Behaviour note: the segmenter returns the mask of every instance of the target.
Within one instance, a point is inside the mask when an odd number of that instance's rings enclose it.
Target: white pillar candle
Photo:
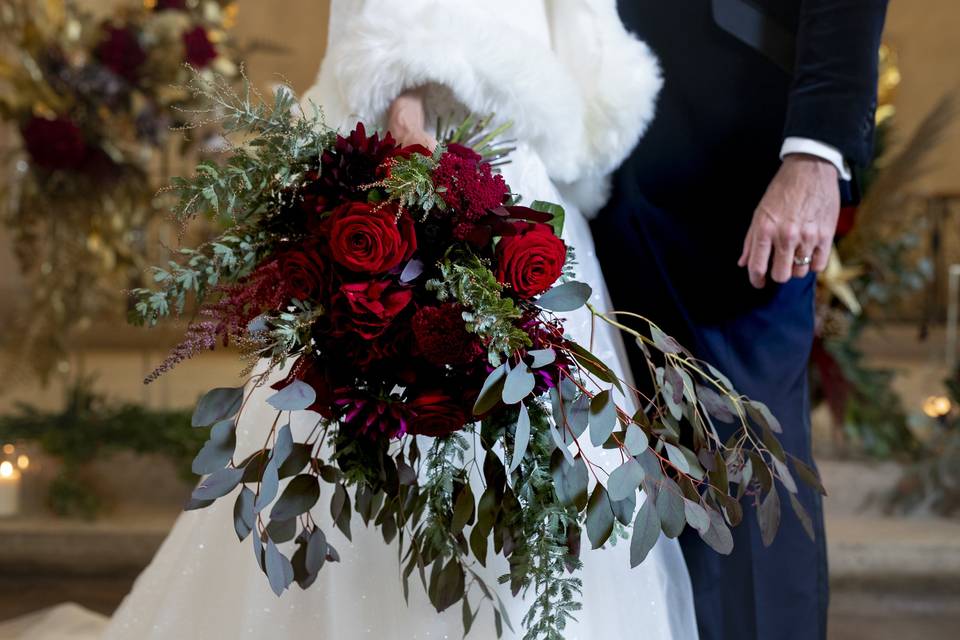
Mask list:
[[[5,461],[0,464],[0,517],[6,516],[10,516],[18,514],[20,509],[20,494],[21,474],[10,462]]]

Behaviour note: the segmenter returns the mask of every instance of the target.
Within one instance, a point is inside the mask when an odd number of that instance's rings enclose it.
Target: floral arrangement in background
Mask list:
[[[892,385],[894,372],[866,364],[858,342],[865,329],[883,321],[883,313],[910,298],[928,285],[934,268],[922,234],[927,227],[925,212],[916,206],[915,181],[926,171],[928,155],[953,117],[952,99],[948,95],[927,116],[911,136],[893,152],[889,151],[896,111],[893,103],[901,78],[895,50],[885,46],[880,51],[880,66],[875,154],[874,164],[857,175],[862,197],[861,204],[842,209],[838,225],[837,243],[828,267],[818,278],[817,301],[817,334],[812,353],[813,393],[826,402],[845,445],[852,444],[854,450],[882,458],[893,456],[914,457],[922,446],[909,426],[907,411]]]
[[[675,537],[689,526],[720,554],[732,552],[732,528],[745,518],[741,500],[752,503],[765,544],[772,542],[781,518],[781,494],[813,536],[810,518],[796,497],[800,480],[822,491],[814,470],[784,452],[777,438],[779,423],[766,406],[738,394],[722,373],[693,356],[646,319],[631,313],[603,314],[589,304],[591,288],[577,279],[573,253],[561,238],[564,210],[541,200],[522,206],[493,164],[507,160],[488,119],[468,120],[444,136],[436,150],[398,146],[389,134],[368,133],[362,123],[344,136],[324,126],[319,110],[307,116],[289,91],[281,89],[271,101],[197,78],[192,87],[224,113],[224,137],[240,139],[223,163],[202,165],[193,178],[174,178],[175,214],[184,221],[204,214],[224,221],[224,233],[198,248],[183,247],[173,261],[153,270],[154,285],[133,290],[132,320],[145,326],[182,313],[192,299],[200,306],[184,340],[147,382],[187,358],[222,344],[237,344],[255,372],[246,387],[213,389],[200,399],[191,424],[211,429],[192,467],[202,477],[187,508],[201,509],[222,498],[234,501],[234,528],[240,541],[250,540],[256,560],[277,596],[295,584],[308,589],[320,571],[336,571],[339,539],[351,539],[353,514],[380,530],[386,543],[398,540],[404,593],[418,579],[438,612],[459,604],[468,633],[481,603],[492,607],[498,637],[510,625],[498,590],[480,574],[491,553],[508,559],[510,569],[498,581],[531,599],[522,623],[526,639],[560,640],[566,623],[579,610],[581,538],[595,548],[629,537],[631,565],[641,563],[661,535]],[[649,386],[639,391],[564,330],[564,313],[583,312],[595,323],[608,323],[639,344],[648,360]],[[261,401],[276,411],[253,447],[238,446],[237,425],[251,405]],[[316,508],[323,494],[329,501],[329,524]],[[729,438],[719,436],[718,422],[731,423]],[[251,394],[272,383],[264,398],[250,401]]]
[[[77,331],[105,313],[123,312],[122,290],[139,282],[147,235],[161,212],[155,203],[157,188],[165,182],[171,161],[186,150],[181,136],[170,136],[170,130],[182,124],[182,111],[192,108],[192,97],[180,87],[192,71],[236,78],[235,51],[227,35],[236,15],[236,3],[218,0],[154,0],[125,4],[103,19],[86,12],[71,0],[11,0],[0,5],[0,120],[8,124],[13,143],[5,157],[4,177],[0,185],[0,214],[9,232],[31,298],[18,309],[17,330],[5,332],[4,340],[20,362],[28,362],[43,377],[60,365]]]

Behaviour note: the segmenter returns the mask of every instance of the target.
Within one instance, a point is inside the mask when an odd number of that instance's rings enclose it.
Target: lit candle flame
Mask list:
[[[13,465],[9,461],[5,461],[0,464],[0,477],[9,478],[13,476],[15,471]]]
[[[17,459],[17,466],[22,470],[26,470],[30,465],[30,460],[28,456],[24,454],[20,454]]]

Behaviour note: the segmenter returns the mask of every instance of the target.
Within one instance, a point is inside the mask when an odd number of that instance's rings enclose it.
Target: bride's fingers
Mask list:
[[[752,233],[753,227],[751,225],[746,234],[744,241],[741,255],[738,260],[737,264],[739,267],[743,267],[747,266],[749,258],[752,239]]]
[[[766,283],[766,275],[769,268],[770,255],[773,248],[772,240],[769,234],[761,232],[761,230],[753,230],[747,263],[750,282],[756,288],[763,288]]]

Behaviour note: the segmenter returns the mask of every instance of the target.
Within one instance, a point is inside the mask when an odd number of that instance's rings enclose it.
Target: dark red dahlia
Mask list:
[[[80,129],[72,120],[63,117],[52,119],[33,117],[23,126],[21,133],[25,147],[35,165],[48,170],[75,170],[81,167],[88,155],[88,147]]]
[[[104,36],[95,50],[95,56],[102,64],[118,76],[134,85],[139,78],[139,72],[141,67],[146,60],[146,54],[139,42],[136,33],[128,27],[121,27],[107,26],[104,31]]]
[[[439,366],[446,365],[464,365],[474,362],[485,353],[477,336],[468,332],[462,315],[464,309],[459,304],[448,303],[435,307],[423,307],[416,312],[412,320],[412,326],[418,348],[422,356],[431,363]]]
[[[464,222],[476,221],[483,217],[488,210],[502,206],[509,195],[509,190],[502,176],[493,172],[490,163],[482,162],[479,155],[467,148],[455,144],[441,158],[433,176],[435,185],[441,192],[441,196],[450,209]]]
[[[346,388],[338,390],[336,402],[343,412],[340,422],[344,428],[355,433],[372,439],[387,438],[397,438],[407,433],[410,419],[410,411],[404,403],[392,398],[375,398],[354,389]]]
[[[321,157],[321,171],[317,184],[312,187],[329,203],[334,205],[342,198],[350,199],[365,198],[361,187],[377,182],[385,176],[385,162],[397,148],[397,144],[389,132],[381,139],[378,132],[368,137],[363,124],[358,122],[355,130],[346,137],[338,135],[334,147],[325,151]]]
[[[204,68],[210,64],[216,58],[218,54],[214,44],[210,41],[209,36],[206,30],[203,26],[198,26],[182,34],[185,48],[185,61],[189,64],[198,69]]]

